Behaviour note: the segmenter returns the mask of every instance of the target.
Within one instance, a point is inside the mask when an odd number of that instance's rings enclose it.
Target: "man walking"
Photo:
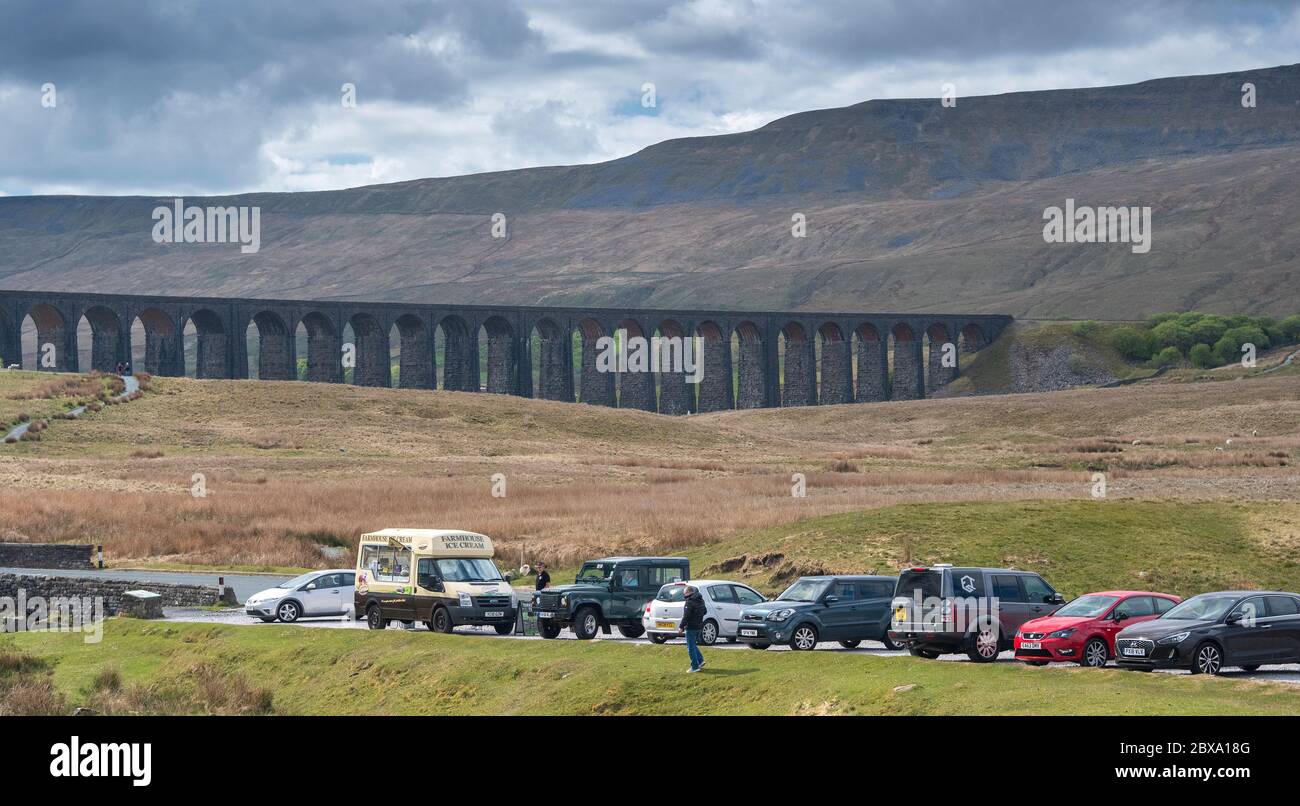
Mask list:
[[[549,574],[546,570],[546,564],[543,562],[538,562],[536,566],[537,571],[535,585],[537,591],[543,590],[550,582],[550,578]]]
[[[699,637],[707,609],[701,593],[693,586],[687,585],[684,590],[684,607],[681,627],[684,631],[690,663],[689,673],[699,672],[706,663],[698,646]]]

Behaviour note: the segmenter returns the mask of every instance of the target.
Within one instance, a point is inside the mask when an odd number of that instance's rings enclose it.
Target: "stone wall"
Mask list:
[[[55,569],[90,569],[94,567],[95,547],[91,545],[76,544],[22,543],[0,543],[0,567]]]
[[[220,603],[235,606],[239,604],[232,589],[227,586],[219,597],[215,586],[156,583],[120,580],[98,577],[67,577],[27,574],[0,574],[0,597],[17,597],[19,589],[23,590],[27,598],[38,596],[47,598],[62,597],[104,597],[105,615],[116,615],[124,593],[131,590],[146,590],[161,594],[163,607],[186,607],[209,606]]]

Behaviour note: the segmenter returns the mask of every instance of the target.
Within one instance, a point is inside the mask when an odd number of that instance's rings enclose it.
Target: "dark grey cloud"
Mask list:
[[[707,134],[759,125],[785,113],[897,95],[938,94],[940,80],[961,79],[961,94],[1132,81],[1179,73],[1205,73],[1300,61],[1300,16],[1294,3],[1098,0],[1066,4],[1027,0],[817,0],[405,0],[365,3],[354,0],[136,0],[132,2],[7,0],[0,13],[0,192],[218,192],[319,188],[556,162],[583,162],[625,154],[666,137]],[[340,86],[355,83],[360,107],[347,113],[339,105]],[[58,87],[58,109],[41,108],[39,87],[49,81]],[[638,103],[645,83],[657,85],[658,105],[647,110]]]

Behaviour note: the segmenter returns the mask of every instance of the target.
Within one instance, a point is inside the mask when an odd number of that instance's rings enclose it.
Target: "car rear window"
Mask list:
[[[656,598],[658,601],[671,602],[680,602],[684,600],[684,585],[667,585],[660,590]]]
[[[895,590],[895,596],[914,598],[919,595],[921,599],[942,596],[942,572],[926,570],[920,571],[908,570],[901,573]]]

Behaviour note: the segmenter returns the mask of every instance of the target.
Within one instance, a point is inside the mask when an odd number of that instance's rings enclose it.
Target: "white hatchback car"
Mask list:
[[[246,614],[266,622],[281,621],[289,624],[303,617],[347,615],[354,607],[355,570],[351,569],[333,569],[309,572],[252,595],[245,602]]]
[[[686,582],[670,583],[662,586],[656,597],[646,605],[642,618],[642,624],[650,640],[657,644],[684,635],[679,626],[683,614],[684,588],[689,585],[700,590],[706,604],[705,620],[700,635],[701,644],[712,645],[721,637],[729,641],[735,641],[741,609],[766,601],[765,597],[746,585],[724,580],[693,580]]]

